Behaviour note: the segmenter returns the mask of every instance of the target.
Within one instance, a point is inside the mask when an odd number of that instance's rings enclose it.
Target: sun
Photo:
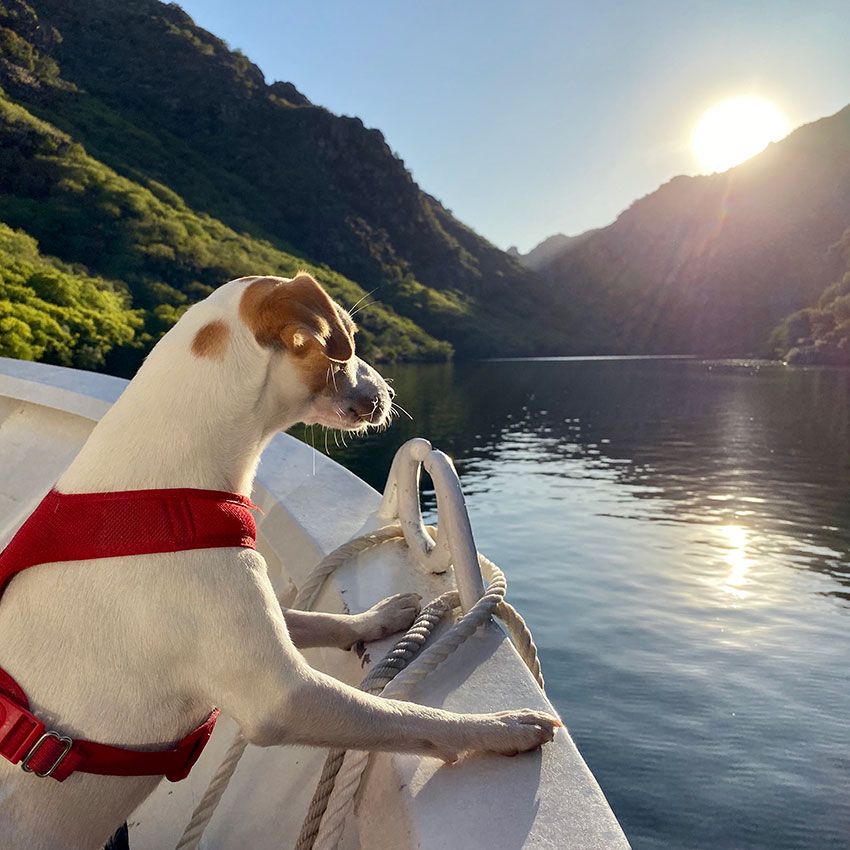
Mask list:
[[[771,101],[755,96],[740,96],[721,101],[708,109],[702,116],[694,129],[691,144],[692,150],[701,170],[706,173],[724,171],[761,152],[771,142],[778,141],[789,132],[790,126],[783,112]]]

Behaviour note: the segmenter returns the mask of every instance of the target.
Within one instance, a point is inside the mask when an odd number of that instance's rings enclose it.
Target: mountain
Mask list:
[[[798,320],[789,335],[773,329],[795,311],[812,307],[848,269],[846,231],[850,223],[850,110],[849,106],[834,115],[802,127],[752,159],[722,174],[676,178],[630,206],[613,224],[589,234],[586,239],[566,244],[540,268],[559,304],[552,316],[566,316],[581,329],[574,341],[583,351],[604,353],[690,353],[717,356],[773,354],[772,346],[784,347],[798,330],[804,347],[814,342]]]
[[[188,305],[231,277],[260,272],[290,275],[302,267],[316,275],[343,304],[368,303],[358,317],[362,353],[377,359],[439,359],[509,354],[686,353],[726,356],[779,353],[803,361],[850,362],[850,280],[850,108],[799,129],[758,156],[724,174],[676,178],[628,208],[609,226],[574,237],[552,236],[524,256],[499,250],[451,215],[440,202],[422,190],[379,131],[316,105],[291,82],[268,82],[248,58],[198,26],[177,5],[148,0],[1,0],[0,16],[0,352],[128,374]]]
[[[576,247],[589,238],[597,230],[591,230],[580,234],[572,236],[561,234],[556,234],[545,239],[525,254],[521,254],[515,247],[509,248],[507,252],[526,267],[536,272],[546,268],[551,262],[568,250]]]
[[[379,303],[360,314],[367,352],[389,358],[445,359],[454,350],[463,356],[558,350],[563,331],[544,322],[549,290],[542,280],[454,218],[439,201],[422,191],[378,130],[366,128],[358,118],[340,117],[313,103],[290,82],[266,82],[261,71],[243,55],[198,26],[178,6],[149,0],[86,0],[4,0],[0,8],[0,221],[36,239],[39,252],[110,282],[145,319],[131,349],[122,341],[106,367],[128,371],[187,304],[237,274],[311,269],[343,303],[352,304],[369,291]],[[521,301],[527,321],[517,322],[517,304]]]

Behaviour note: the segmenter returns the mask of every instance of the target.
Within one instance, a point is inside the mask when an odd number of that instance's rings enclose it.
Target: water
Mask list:
[[[744,362],[551,360],[386,368],[414,422],[403,420],[387,433],[330,453],[380,489],[396,447],[410,436],[423,435],[454,457],[465,488],[479,547],[507,570],[511,600],[525,613],[539,645],[547,687],[636,850],[703,848],[849,848],[850,834],[850,373]]]

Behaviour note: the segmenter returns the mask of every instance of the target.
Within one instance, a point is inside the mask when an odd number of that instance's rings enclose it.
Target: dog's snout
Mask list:
[[[356,419],[370,423],[375,421],[381,417],[381,406],[380,399],[378,395],[373,396],[359,396],[351,400],[348,407],[348,413]]]
[[[357,359],[331,376],[332,380],[327,385],[324,395],[337,420],[342,420],[342,427],[362,432],[371,426],[377,428],[387,425],[392,411],[394,391],[376,370],[362,360]],[[329,427],[340,427],[335,424]],[[328,416],[329,421],[334,421]]]

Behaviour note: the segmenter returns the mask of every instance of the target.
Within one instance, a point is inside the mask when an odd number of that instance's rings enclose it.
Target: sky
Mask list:
[[[850,102],[850,0],[669,2],[624,2],[553,0],[363,0],[179,0],[196,22],[243,52],[262,69],[268,81],[289,80],[312,101],[340,114],[359,116],[367,126],[379,128],[420,185],[468,225],[503,249],[515,244],[524,252],[553,233],[573,234],[610,223],[626,206],[676,175],[700,172],[689,141],[702,112],[727,96],[757,95],[775,102],[793,127],[833,113]]]

